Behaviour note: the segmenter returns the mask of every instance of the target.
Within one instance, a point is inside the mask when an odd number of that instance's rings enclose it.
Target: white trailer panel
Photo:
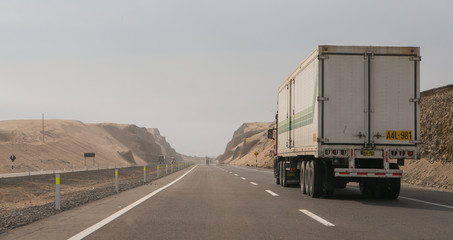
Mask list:
[[[323,149],[330,146],[343,146],[347,149],[358,148],[397,149],[403,145],[416,152],[413,156],[405,156],[412,159],[418,154],[419,124],[419,47],[373,47],[351,46],[319,46],[286,80],[279,88],[278,107],[278,153],[283,156],[312,155],[317,158],[324,154]]]

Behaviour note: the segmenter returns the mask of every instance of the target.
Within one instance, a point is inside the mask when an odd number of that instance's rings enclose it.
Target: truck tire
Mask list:
[[[276,156],[274,159],[274,174],[275,182],[278,186],[280,183],[280,181],[279,176],[280,178],[279,165],[278,159]]]
[[[304,181],[305,191],[306,189],[305,194],[308,194],[306,195],[310,196],[309,189],[309,168],[308,170],[309,166],[309,161],[304,161]]]
[[[301,191],[303,194],[307,194],[306,188],[305,179],[306,166],[305,161],[303,161],[301,162],[300,175],[300,185]]]
[[[311,197],[314,198],[318,198],[321,196],[322,192],[322,166],[319,162],[313,160],[311,161],[310,162],[310,166],[311,174],[310,179],[311,177],[310,183],[311,187]]]
[[[367,184],[363,182],[359,182],[359,187],[360,195],[365,196],[367,196]]]
[[[283,186],[282,176],[283,172],[282,167],[282,161],[280,161],[279,164],[279,182],[280,186]]]
[[[284,187],[287,187],[288,185],[287,186],[286,171],[286,162],[283,161],[282,164],[282,179],[281,177],[282,184],[280,184]]]
[[[311,174],[312,176],[312,168],[311,161],[308,161],[306,162],[305,175],[306,194],[311,197],[312,191],[312,185],[311,183],[312,179]]]
[[[397,199],[399,195],[401,187],[401,179],[399,178],[395,179],[390,179],[390,181],[388,182],[386,194],[386,198],[389,199],[394,200],[392,199]]]
[[[397,199],[399,195],[401,187],[401,178],[392,178],[394,179],[389,179],[389,180],[385,187],[385,194],[387,199]],[[395,163],[390,163],[389,169],[399,169],[399,166]]]
[[[336,184],[334,178],[334,171],[332,166],[325,164],[323,164],[323,170],[322,183],[324,195],[327,197],[331,197],[333,194],[334,193]]]

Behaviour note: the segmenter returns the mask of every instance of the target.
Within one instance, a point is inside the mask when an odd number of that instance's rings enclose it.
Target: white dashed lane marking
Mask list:
[[[314,214],[309,211],[305,209],[299,209],[299,211],[305,214],[315,220],[326,226],[335,226],[335,225],[320,217],[315,214]]]
[[[265,190],[266,192],[273,196],[279,196],[279,195],[275,193],[270,190]]]
[[[250,182],[251,184],[257,186],[258,184],[254,182]]]

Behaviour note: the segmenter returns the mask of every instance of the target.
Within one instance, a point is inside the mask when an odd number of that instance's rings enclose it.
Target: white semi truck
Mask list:
[[[298,181],[303,193],[315,198],[332,195],[335,188],[344,188],[348,182],[358,182],[361,194],[392,199],[398,198],[403,174],[398,165],[404,165],[404,159],[417,159],[419,154],[420,124],[420,113],[419,109],[420,95],[419,85],[420,79],[420,47],[339,46],[323,45],[317,47],[278,88],[278,110],[276,118],[276,129],[269,130],[268,136],[275,140],[274,174],[277,184],[287,186],[290,181]]]

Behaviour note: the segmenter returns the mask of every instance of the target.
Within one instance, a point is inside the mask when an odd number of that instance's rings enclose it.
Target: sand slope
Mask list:
[[[11,172],[11,162],[8,157],[14,154],[17,158],[14,163],[16,172],[27,171],[29,167],[31,171],[58,169],[71,169],[73,164],[76,168],[84,168],[85,160],[83,156],[84,152],[96,152],[95,167],[99,166],[103,168],[110,166],[141,165],[157,161],[159,155],[173,156],[181,162],[181,157],[160,134],[156,128],[150,130],[132,125],[126,125],[109,123],[95,124],[85,124],[79,121],[67,120],[46,120],[44,143],[42,137],[42,120],[12,120],[10,121],[0,121],[0,160],[0,172]],[[93,168],[93,159],[87,159],[88,168]]]
[[[267,138],[267,130],[275,127],[275,123],[244,123],[241,127],[234,132],[232,139],[227,145],[224,154],[220,155],[216,160],[225,164],[240,165],[251,165],[255,166],[256,158],[254,154],[255,152],[259,152],[258,159],[258,167],[273,167],[273,140]]]

